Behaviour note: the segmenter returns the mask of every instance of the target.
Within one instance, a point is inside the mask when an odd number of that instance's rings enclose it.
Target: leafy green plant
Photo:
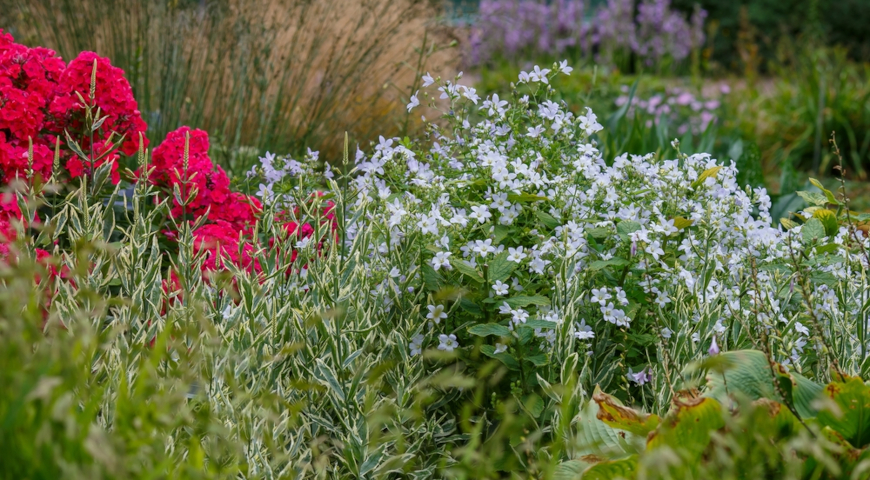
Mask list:
[[[555,478],[701,478],[716,473],[717,478],[744,478],[776,472],[779,478],[859,478],[870,470],[870,441],[867,411],[870,407],[870,387],[857,377],[841,376],[824,387],[769,361],[764,352],[749,350],[720,353],[694,365],[691,369],[706,371],[706,388],[703,393],[693,390],[681,392],[674,397],[670,411],[662,418],[626,407],[613,397],[598,391],[593,395],[584,428],[599,432],[599,437],[606,440],[579,458],[563,463],[557,468]],[[775,454],[769,457],[752,453],[750,448],[759,448]],[[791,463],[784,459],[796,455],[800,462]],[[809,448],[809,442],[817,442],[816,448]]]

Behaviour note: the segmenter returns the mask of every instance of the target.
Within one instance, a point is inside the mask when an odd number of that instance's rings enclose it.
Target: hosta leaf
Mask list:
[[[770,366],[764,353],[756,350],[740,350],[721,353],[705,360],[695,366],[707,370],[706,380],[707,386],[704,396],[716,399],[726,405],[730,404],[730,396],[739,393],[745,395],[751,400],[766,398],[780,402],[792,402],[795,409],[802,418],[813,417],[817,413],[813,403],[821,392],[822,386],[817,384],[795,372],[787,372],[778,364],[773,365],[782,391],[792,398],[782,399],[775,388]]]
[[[721,170],[722,166],[715,166],[704,171],[699,175],[698,179],[691,183],[691,187],[694,189],[701,185],[705,182],[707,178],[715,177],[719,170]]]
[[[550,305],[550,301],[547,297],[540,295],[525,296],[521,295],[522,296],[516,296],[505,300],[506,303],[513,308],[524,307],[529,305],[548,306]]]
[[[840,434],[854,447],[862,448],[870,444],[870,388],[858,377],[850,377],[840,381],[834,381],[824,387],[823,394],[834,402],[838,408],[829,407],[820,411],[817,418],[821,424],[829,427]]]
[[[638,466],[638,456],[637,454],[619,459],[602,461],[594,464],[587,468],[583,473],[581,478],[584,480],[604,480],[627,479],[635,478],[635,474]]]
[[[645,437],[659,425],[660,419],[657,415],[638,412],[630,408],[624,407],[619,400],[597,389],[593,396],[593,400],[598,404],[599,410],[597,418],[609,426],[627,431]]]
[[[722,406],[716,399],[701,397],[686,396],[674,398],[672,409],[662,421],[659,427],[648,437],[647,450],[653,450],[665,445],[671,448],[683,449],[695,456],[699,456],[706,448],[709,443],[712,432],[718,430],[724,426],[724,420],[722,414]]]
[[[815,240],[823,239],[826,235],[825,227],[819,219],[815,218],[810,218],[803,226],[801,231],[803,243],[811,243]]]
[[[557,466],[553,473],[552,480],[581,480],[582,474],[590,465],[589,463],[579,460],[572,460],[561,463]]]
[[[512,272],[518,267],[518,263],[510,261],[507,258],[510,252],[504,251],[494,257],[488,264],[488,273],[490,282],[503,281],[509,278]]]
[[[611,427],[597,418],[599,410],[598,404],[591,400],[585,405],[575,420],[577,424],[577,444],[579,448],[579,455],[593,455],[604,458],[619,456],[632,453],[636,453],[642,449],[645,439],[630,432]],[[596,386],[595,393],[600,392],[600,388]]]
[[[495,335],[495,336],[504,337],[510,336],[510,330],[505,326],[492,323],[487,324],[478,324],[473,326],[468,329],[468,333],[483,337]]]

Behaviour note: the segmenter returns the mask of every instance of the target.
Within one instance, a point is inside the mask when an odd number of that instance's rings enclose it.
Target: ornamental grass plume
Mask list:
[[[348,132],[353,140],[364,143],[378,134],[400,134],[408,91],[416,73],[402,64],[415,64],[422,58],[426,69],[452,71],[453,57],[442,53],[421,57],[414,49],[449,43],[451,33],[435,22],[439,4],[434,0],[377,0],[362,2],[339,0],[213,0],[206,2],[141,2],[137,0],[94,2],[87,0],[0,0],[0,28],[16,28],[16,35],[26,43],[50,46],[68,58],[86,49],[111,57],[114,63],[126,71],[149,128],[149,137],[159,139],[182,124],[210,132],[214,159],[234,174],[247,169],[262,151],[302,152],[307,145],[335,159],[340,155],[340,136]]]

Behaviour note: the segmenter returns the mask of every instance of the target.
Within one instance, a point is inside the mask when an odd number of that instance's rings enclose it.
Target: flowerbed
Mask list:
[[[668,159],[652,154],[603,157],[596,139],[603,127],[590,108],[575,114],[554,99],[553,79],[573,71],[565,62],[519,74],[515,94],[481,97],[458,79],[426,77],[407,109],[426,103],[444,114],[421,138],[383,138],[370,149],[347,152],[337,172],[311,151],[303,160],[268,154],[248,176],[261,200],[232,190],[229,177],[209,160],[207,133],[182,126],[148,154],[136,106],[121,72],[89,53],[66,65],[48,51],[17,46],[6,36],[0,62],[4,98],[29,98],[37,87],[15,67],[34,58],[56,71],[22,111],[12,99],[0,104],[0,118],[42,119],[22,130],[18,121],[0,125],[10,153],[27,146],[25,161],[11,155],[1,168],[16,200],[3,203],[6,227],[0,311],[3,392],[0,396],[0,417],[9,419],[0,450],[21,452],[1,468],[17,476],[277,478],[335,477],[496,478],[511,474],[545,478],[739,478],[747,471],[798,479],[806,472],[845,478],[868,467],[865,416],[858,413],[856,430],[837,420],[838,404],[870,409],[870,389],[855,376],[867,376],[868,241],[846,199],[824,189],[801,193],[812,206],[777,224],[765,189],[738,187],[736,168],[699,153]],[[742,433],[762,409],[788,411],[756,436]],[[125,153],[138,153],[133,168],[124,168]],[[62,273],[48,282],[44,264]]]

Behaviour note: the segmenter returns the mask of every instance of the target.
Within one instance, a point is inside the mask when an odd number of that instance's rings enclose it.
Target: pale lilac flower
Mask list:
[[[452,352],[454,349],[459,347],[455,334],[446,335],[442,333],[439,337],[439,345],[437,348],[444,351]]]

